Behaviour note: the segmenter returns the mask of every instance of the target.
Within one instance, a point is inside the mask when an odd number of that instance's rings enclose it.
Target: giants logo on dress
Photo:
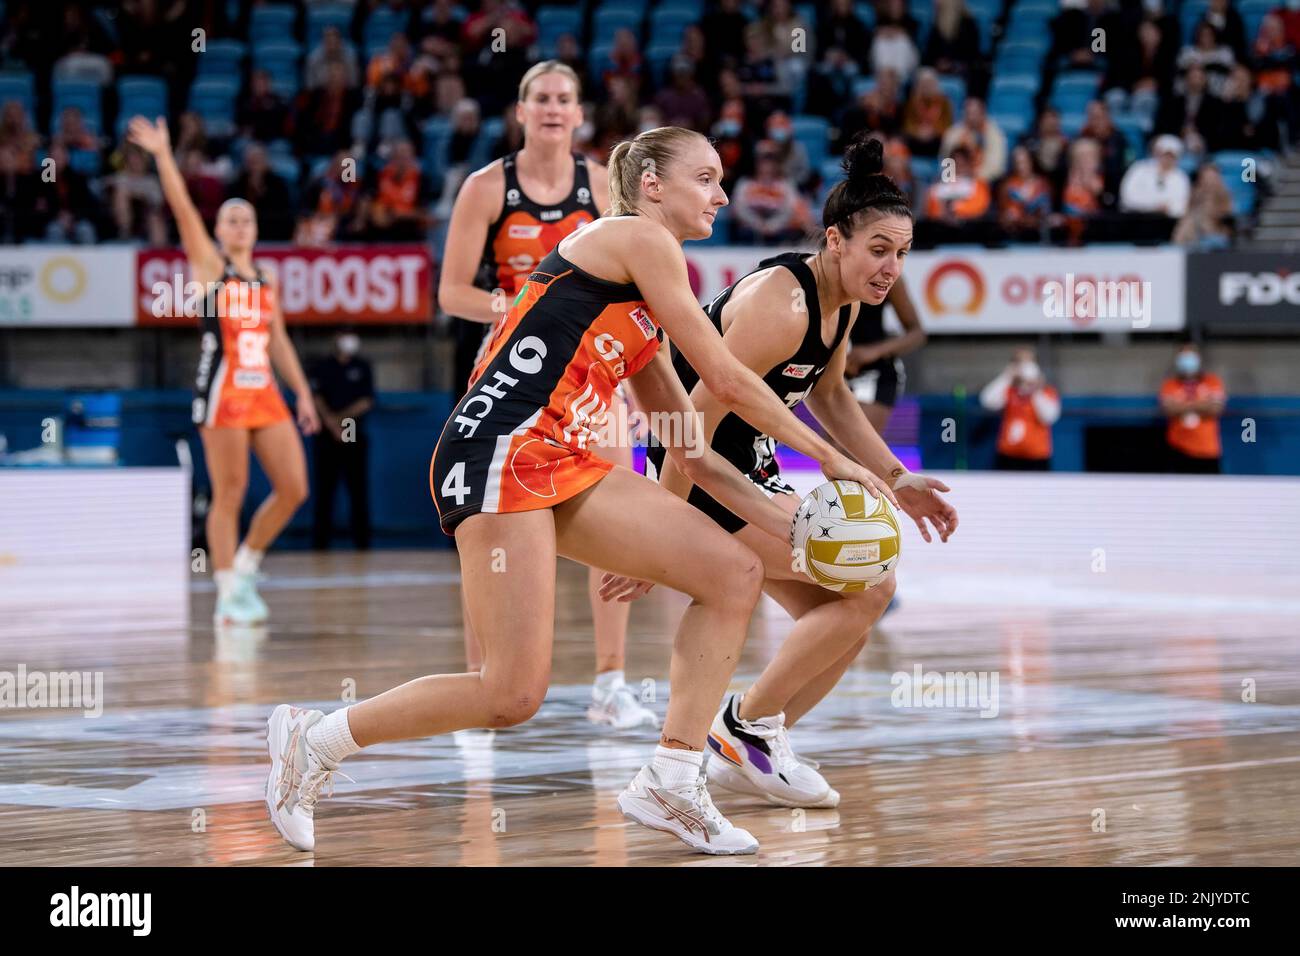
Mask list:
[[[536,239],[541,235],[542,226],[538,225],[516,224],[511,224],[508,228],[507,233],[509,238],[531,240]]]
[[[802,379],[806,377],[814,370],[814,364],[795,364],[791,363],[786,365],[782,372],[784,376],[793,378]]]
[[[629,312],[629,316],[632,318],[644,336],[647,341],[656,338],[656,329],[653,321],[644,307],[639,306]]]

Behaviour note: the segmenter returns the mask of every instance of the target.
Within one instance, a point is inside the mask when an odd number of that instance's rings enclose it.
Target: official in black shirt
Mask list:
[[[352,541],[358,550],[368,550],[371,536],[367,472],[368,448],[364,419],[374,405],[373,373],[370,363],[358,355],[360,343],[356,333],[345,331],[336,336],[334,353],[316,364],[312,369],[311,386],[323,427],[315,436],[315,509],[313,533],[314,546],[320,550],[328,549],[333,533],[333,503],[340,475],[348,486]]]

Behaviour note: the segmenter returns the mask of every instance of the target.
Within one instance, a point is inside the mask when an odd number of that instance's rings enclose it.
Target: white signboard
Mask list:
[[[16,247],[2,246],[0,250],[0,326],[122,326],[134,324],[134,297],[135,249],[128,247],[96,248],[72,246]]]
[[[1000,250],[960,247],[948,252],[939,250],[911,253],[905,261],[903,276],[928,334],[975,334],[1122,331],[1128,332],[1175,331],[1185,327],[1185,256],[1180,249],[1086,249]],[[724,288],[755,268],[761,259],[781,253],[779,248],[727,247],[694,247],[689,242],[684,248],[692,283],[701,302],[706,303]]]

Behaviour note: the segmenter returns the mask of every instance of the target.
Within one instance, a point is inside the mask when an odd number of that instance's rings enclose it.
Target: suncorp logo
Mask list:
[[[959,260],[942,263],[931,272],[926,283],[925,296],[930,312],[934,315],[956,312],[976,314],[980,311],[985,295],[985,287],[982,275],[968,263]],[[945,285],[945,291],[949,296],[953,287],[964,288],[964,298],[958,296],[950,303],[940,298],[940,285]]]
[[[1294,272],[1277,271],[1256,273],[1238,272],[1226,272],[1221,274],[1219,280],[1219,302],[1224,305],[1234,305],[1244,298],[1245,304],[1255,306],[1271,306],[1286,303],[1300,306],[1300,271]]]
[[[84,267],[75,258],[68,256],[56,256],[48,260],[43,266],[40,273],[40,284],[43,292],[51,301],[63,304],[73,302],[81,296],[86,287],[87,277]]]

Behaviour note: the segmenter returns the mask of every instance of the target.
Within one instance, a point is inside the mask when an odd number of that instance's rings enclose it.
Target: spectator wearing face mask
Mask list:
[[[1058,392],[1045,382],[1032,349],[1020,348],[1014,351],[1009,365],[980,392],[981,406],[992,412],[1002,411],[1002,420],[997,443],[996,467],[1001,470],[1033,471],[1050,469],[1052,450],[1051,427],[1060,417],[1061,406]]]
[[[313,366],[310,382],[322,427],[315,437],[315,510],[313,528],[313,546],[320,551],[328,549],[333,533],[334,498],[341,477],[348,489],[352,541],[357,550],[369,549],[371,534],[368,488],[368,441],[364,419],[373,407],[375,394],[371,364],[359,355],[360,341],[354,332],[346,329],[336,337],[334,352]]]
[[[1171,471],[1178,473],[1216,474],[1221,471],[1221,444],[1219,430],[1219,419],[1226,401],[1226,393],[1222,381],[1217,375],[1203,371],[1200,350],[1195,344],[1189,343],[1180,348],[1175,358],[1173,375],[1164,381],[1159,393],[1160,407],[1168,421],[1166,436]]]

